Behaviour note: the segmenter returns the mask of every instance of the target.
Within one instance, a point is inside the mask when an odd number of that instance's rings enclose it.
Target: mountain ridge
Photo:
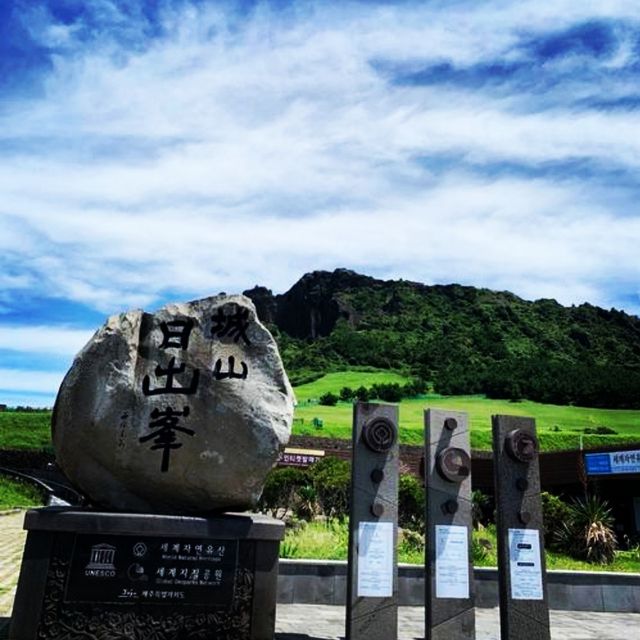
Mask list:
[[[259,317],[271,328],[279,343],[285,365],[294,378],[356,365],[403,370],[432,382],[434,389],[443,393],[486,393],[492,396],[584,404],[593,406],[640,407],[640,318],[615,309],[608,310],[586,303],[566,308],[553,299],[525,300],[510,292],[456,284],[430,285],[404,280],[381,280],[346,269],[315,271],[303,275],[287,292],[275,295],[263,285],[243,292],[254,301]]]

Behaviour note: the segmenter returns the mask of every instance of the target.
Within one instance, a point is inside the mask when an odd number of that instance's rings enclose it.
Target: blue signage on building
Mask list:
[[[632,473],[640,473],[640,450],[630,451],[585,454],[584,456],[586,471],[587,475],[602,475]]]
[[[607,474],[611,474],[612,472],[610,457],[608,453],[598,453],[594,454],[585,454],[585,459],[586,471],[588,475]]]

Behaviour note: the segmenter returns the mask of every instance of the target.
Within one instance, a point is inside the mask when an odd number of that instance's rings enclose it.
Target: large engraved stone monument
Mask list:
[[[259,498],[266,476],[290,435],[294,398],[273,338],[258,321],[251,301],[243,296],[218,296],[189,303],[170,305],[153,314],[135,311],[111,317],[77,356],[59,391],[53,418],[53,438],[58,463],[74,485],[87,496],[91,509],[51,508],[29,511],[24,521],[28,535],[9,636],[14,640],[51,639],[80,640],[123,638],[170,640],[193,638],[264,640],[273,637],[279,542],[284,533],[282,523],[252,513],[229,513],[251,508]]]

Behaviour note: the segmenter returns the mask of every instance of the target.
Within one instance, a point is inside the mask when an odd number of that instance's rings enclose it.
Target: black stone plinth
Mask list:
[[[28,532],[9,635],[10,640],[60,639],[71,640],[104,640],[116,638],[143,640],[181,640],[189,638],[225,640],[272,640],[274,634],[279,544],[284,534],[284,524],[259,514],[226,514],[214,517],[192,517],[98,512],[65,508],[45,508],[27,511],[24,527]]]

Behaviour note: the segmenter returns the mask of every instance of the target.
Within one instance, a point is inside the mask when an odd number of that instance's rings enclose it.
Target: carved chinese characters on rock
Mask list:
[[[212,323],[210,334],[213,339],[221,342],[237,344],[241,342],[248,346],[252,345],[246,333],[250,325],[249,310],[234,304],[230,304],[219,308],[212,318]],[[215,380],[233,379],[240,380],[245,380],[249,374],[248,365],[241,359],[238,363],[238,370],[236,370],[236,356],[228,355],[224,363],[222,357],[216,359],[213,372]]]
[[[160,471],[165,473],[169,471],[171,451],[182,448],[183,442],[178,438],[186,436],[193,437],[197,433],[186,424],[191,409],[187,404],[178,408],[172,397],[177,396],[189,396],[197,394],[201,370],[179,362],[180,354],[188,350],[190,336],[196,324],[193,318],[182,318],[158,323],[163,340],[159,343],[159,360],[165,353],[169,358],[167,362],[158,362],[152,375],[146,374],[141,382],[144,396],[167,396],[167,403],[160,409],[156,406],[150,413],[149,432],[139,438],[140,443],[151,443],[150,449],[162,451]],[[231,345],[241,343],[246,347],[252,344],[247,334],[250,324],[249,310],[234,304],[220,306],[211,318],[209,337],[217,343]],[[245,381],[249,374],[249,368],[246,362],[233,355],[215,357],[212,373],[214,381],[229,380]]]
[[[155,408],[150,412],[149,433],[139,438],[140,443],[152,442],[151,450],[162,450],[162,458],[160,468],[161,472],[167,472],[169,468],[171,451],[183,447],[182,442],[178,440],[178,434],[194,437],[195,431],[185,426],[180,425],[181,419],[187,419],[190,413],[190,406],[183,406],[181,410],[167,403],[162,409]],[[176,355],[172,355],[166,367],[159,364],[155,367],[155,386],[151,386],[151,379],[149,375],[144,376],[142,383],[142,391],[145,396],[161,396],[192,395],[197,392],[200,376],[200,369],[194,369],[188,373],[186,363],[176,364]],[[159,346],[160,351],[187,351],[189,344],[189,338],[195,322],[190,318],[161,322],[159,326],[162,333],[162,341]]]
[[[242,295],[221,295],[190,302],[169,304],[155,312],[131,311],[111,317],[78,355],[61,388],[54,415],[53,439],[57,457],[69,478],[98,504],[139,511],[190,513],[214,509],[240,509],[253,507],[259,497],[267,474],[290,436],[294,397],[273,337],[258,319],[252,302]]]

